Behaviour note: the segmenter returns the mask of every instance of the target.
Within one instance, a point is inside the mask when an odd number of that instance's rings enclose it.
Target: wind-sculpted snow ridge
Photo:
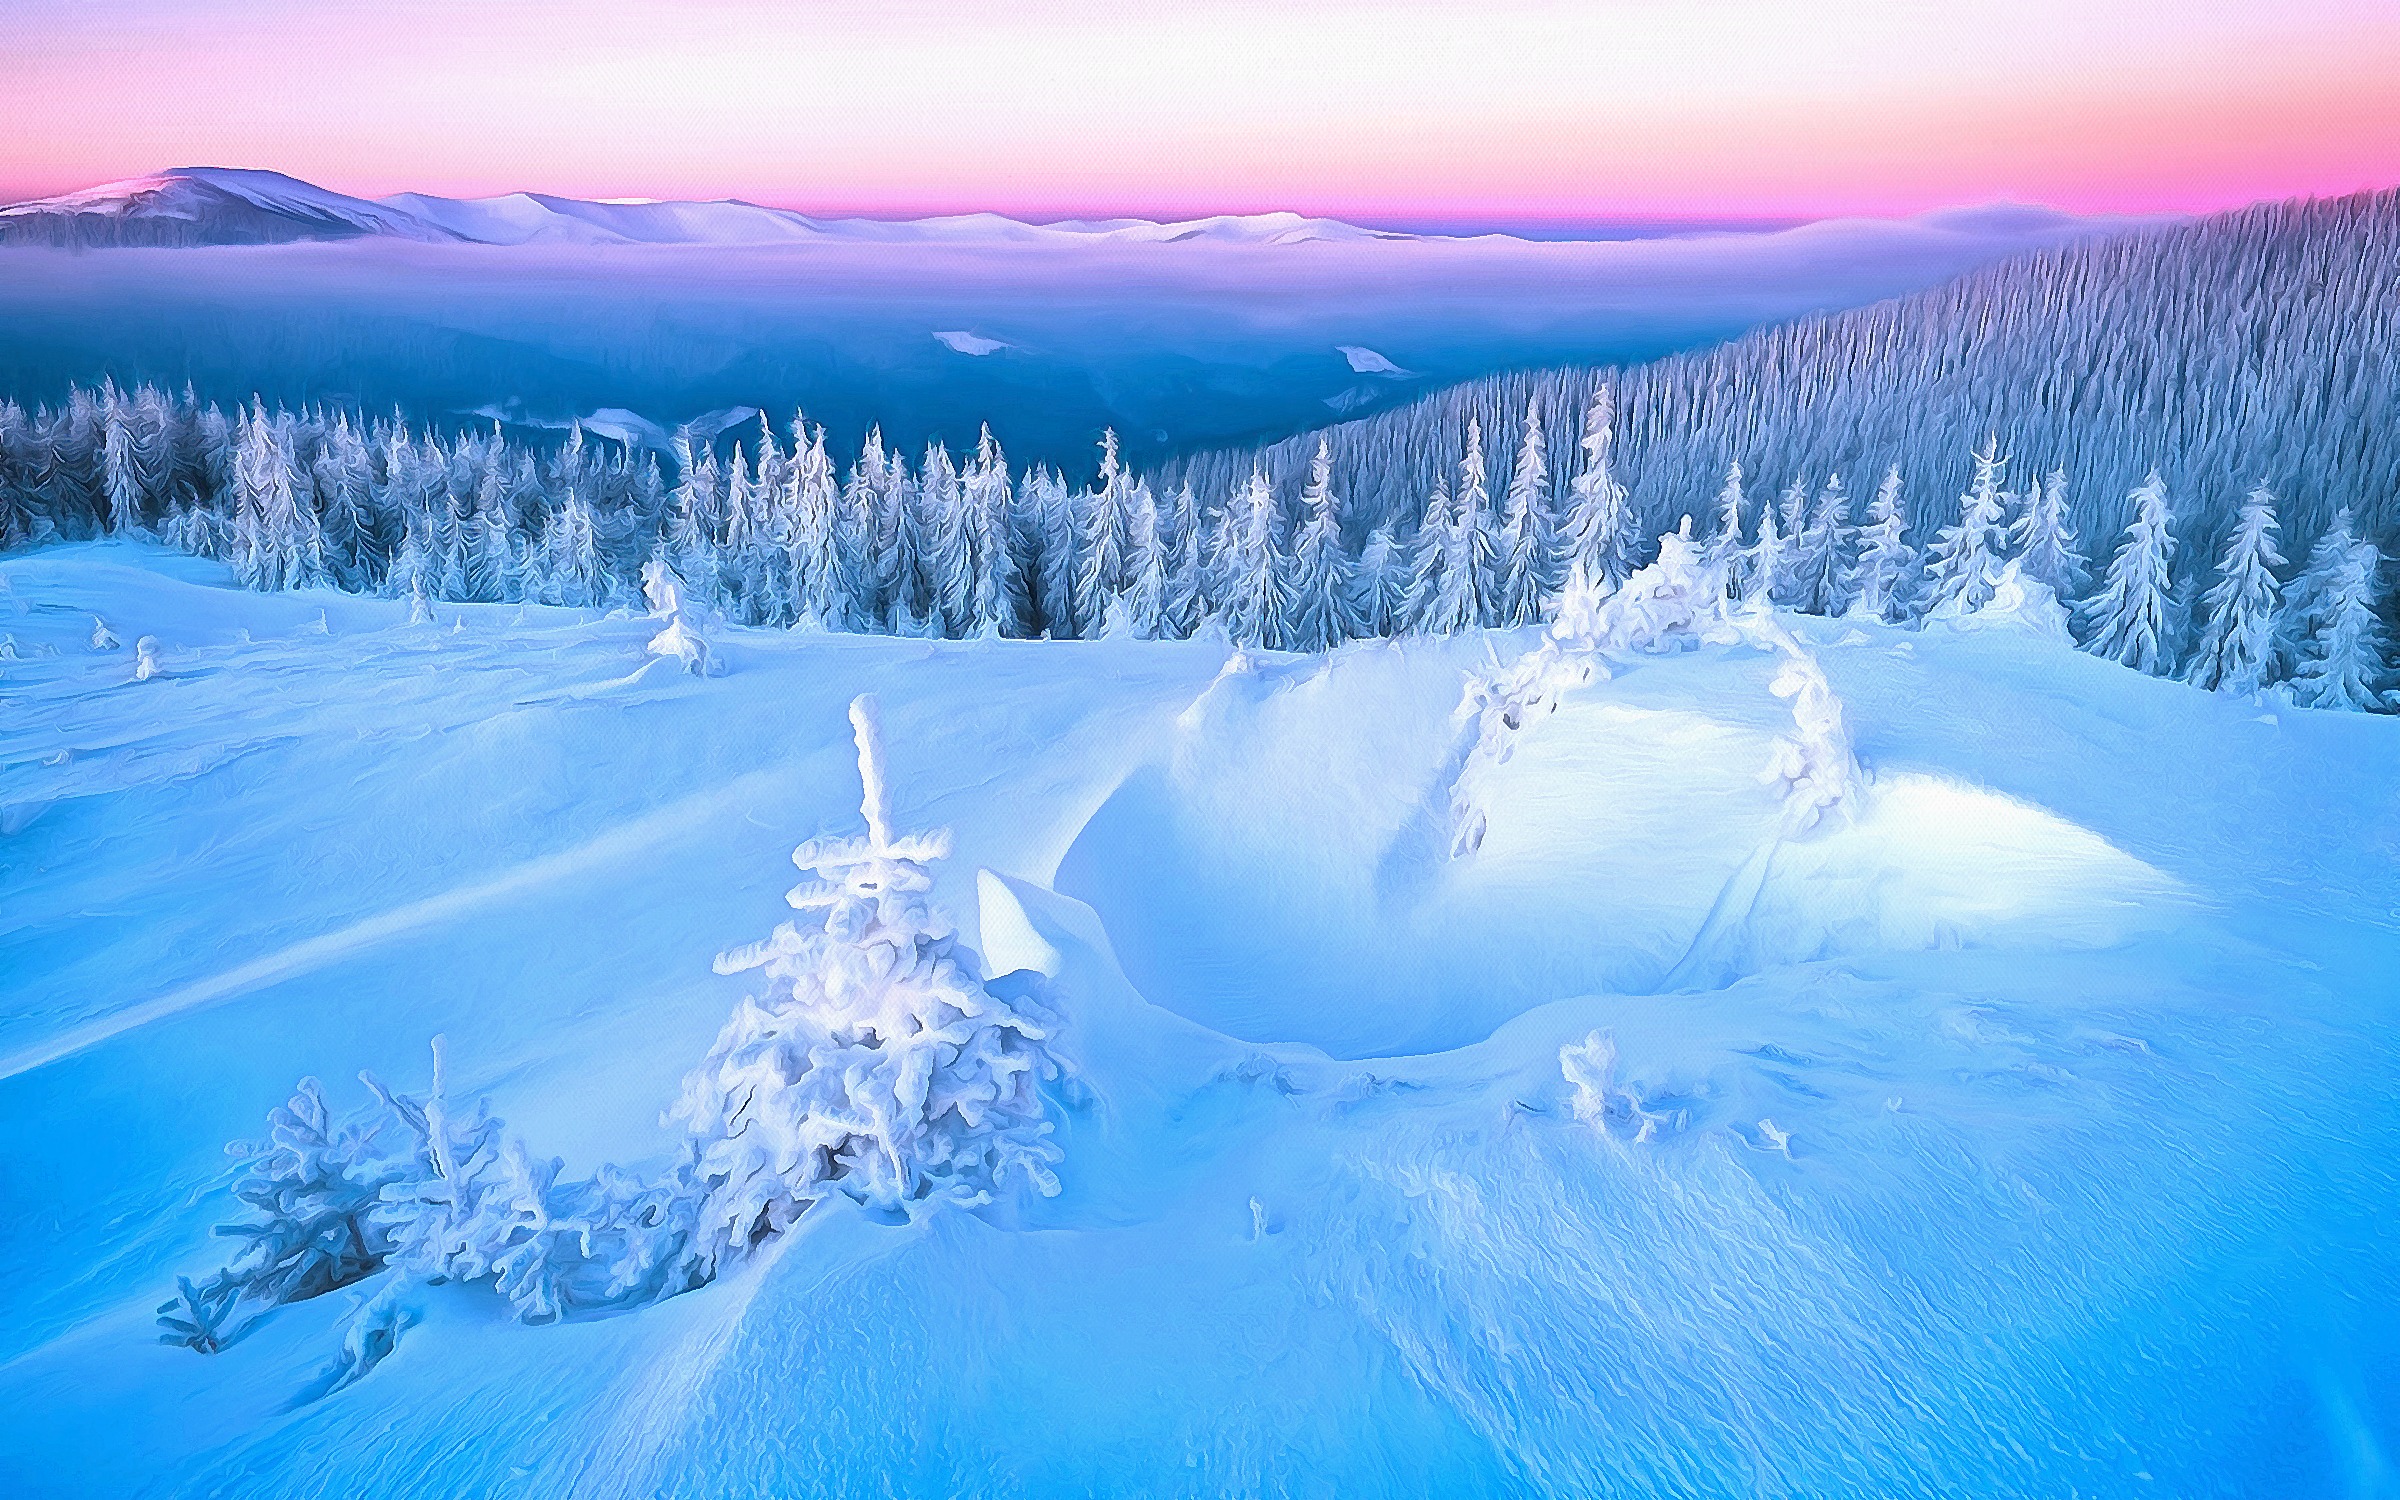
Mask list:
[[[1763,606],[1735,610],[1727,602],[1725,563],[1693,543],[1688,517],[1678,531],[1662,536],[1658,560],[1636,571],[1613,593],[1581,574],[1572,581],[1539,648],[1469,684],[1459,713],[1474,729],[1453,793],[1453,857],[1472,854],[1481,845],[1489,819],[1476,794],[1484,771],[1508,761],[1521,734],[1556,710],[1565,693],[1610,677],[1609,655],[1672,652],[1707,644],[1745,643],[1778,653],[1785,659],[1769,690],[1792,704],[1793,732],[1776,740],[1772,758],[1759,777],[1783,798],[1783,836],[1806,834],[1827,814],[1850,804],[1864,785],[1841,705],[1814,656]]]
[[[830,1197],[844,1197],[897,1222],[942,1205],[986,1206],[1019,1179],[1046,1196],[1061,1190],[1043,1086],[1068,1076],[1051,1043],[1058,1027],[1031,974],[988,986],[947,916],[927,903],[931,865],[950,853],[949,831],[892,833],[875,702],[863,695],[852,704],[867,836],[811,839],[793,855],[814,878],[790,892],[791,905],[817,920],[783,925],[766,941],[718,958],[718,972],[766,971],[766,992],[742,1001],[670,1113],[686,1130],[681,1158],[655,1179],[608,1164],[587,1181],[560,1181],[561,1161],[534,1158],[484,1106],[457,1110],[445,1090],[445,1044],[436,1037],[432,1089],[421,1098],[400,1094],[362,1073],[384,1114],[372,1128],[337,1127],[314,1078],[271,1115],[269,1144],[228,1148],[248,1161],[236,1195],[250,1213],[217,1231],[245,1242],[232,1263],[201,1283],[179,1277],[177,1297],[160,1308],[161,1341],[213,1354],[240,1337],[267,1311],[390,1272],[392,1278],[357,1310],[317,1394],[348,1385],[384,1356],[413,1317],[407,1294],[416,1284],[489,1283],[528,1324],[652,1302],[709,1284]],[[407,1140],[394,1154],[377,1136],[393,1125]]]

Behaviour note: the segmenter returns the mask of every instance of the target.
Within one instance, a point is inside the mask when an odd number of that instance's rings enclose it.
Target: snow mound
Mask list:
[[[1925,770],[1861,771],[1835,681],[1850,666],[1877,673],[1907,658],[1870,641],[1806,647],[1773,617],[1725,617],[1664,588],[1636,592],[1681,623],[1659,637],[1690,649],[1607,661],[1561,648],[1558,639],[1499,664],[1421,640],[1347,649],[1316,663],[1274,663],[1224,675],[1178,720],[1173,743],[1130,775],[1082,827],[1054,882],[1098,911],[1129,977],[1151,1000],[1231,1035],[1258,1042],[1307,1042],[1351,1058],[1459,1047],[1535,1006],[1581,994],[1720,987],[1782,963],[1961,946],[2049,948],[2106,945],[2155,926],[2183,898],[2175,881],[2055,812]],[[1442,708],[1464,671],[1487,684],[1461,722]]]

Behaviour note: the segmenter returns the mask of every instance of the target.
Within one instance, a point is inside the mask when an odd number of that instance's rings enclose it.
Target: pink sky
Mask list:
[[[2162,0],[1762,3],[1756,0],[1429,4],[952,0],[715,0],[672,6],[616,0],[446,0],[389,8],[277,0],[136,0],[107,7],[0,0],[0,115],[8,116],[0,198],[25,197],[182,164],[267,166],[352,193],[548,191],[582,196],[735,197],[816,210],[1183,214],[1287,208],[1376,221],[1894,213],[2004,197],[2090,211],[2188,209],[2400,183],[2400,5],[2388,0],[2175,4]]]

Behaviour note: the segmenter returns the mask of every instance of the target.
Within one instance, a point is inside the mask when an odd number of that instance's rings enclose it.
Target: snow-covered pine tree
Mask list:
[[[1451,512],[1449,560],[1444,572],[1447,597],[1436,606],[1436,615],[1443,620],[1460,622],[1446,626],[1443,634],[1496,624],[1499,578],[1498,555],[1486,478],[1486,462],[1479,419],[1470,415]]]
[[[1051,639],[1075,639],[1098,627],[1098,619],[1087,621],[1080,616],[1076,582],[1081,573],[1078,544],[1078,530],[1069,493],[1061,475],[1042,467],[1026,480],[1034,499],[1026,506],[1028,527],[1039,538],[1038,583],[1043,629]]]
[[[795,454],[790,471],[792,529],[785,539],[787,579],[784,589],[796,618],[829,629],[850,629],[856,595],[842,523],[842,498],[824,429],[819,426],[805,449]],[[670,537],[670,560],[681,535]]]
[[[1493,623],[1506,627],[1540,622],[1558,585],[1555,537],[1552,530],[1550,487],[1539,405],[1527,404],[1522,436],[1507,492],[1503,518],[1496,541],[1497,573],[1491,610]]]
[[[617,587],[602,551],[597,521],[589,505],[571,491],[552,520],[546,539],[547,563],[544,602],[575,607],[606,608],[617,602]]]
[[[987,423],[980,431],[976,453],[964,479],[962,501],[972,525],[974,589],[970,602],[970,632],[1017,637],[1027,633],[1028,600],[1025,581],[1017,555],[1011,479],[1006,461]]]
[[[1064,1072],[1052,1047],[1054,1026],[1029,975],[987,982],[974,953],[958,945],[950,920],[927,902],[932,866],[951,852],[947,830],[899,835],[892,832],[875,700],[862,697],[851,708],[863,786],[864,837],[813,839],[795,851],[794,862],[810,875],[789,897],[803,918],[783,924],[764,942],[720,957],[719,972],[764,971],[766,988],[739,1005],[673,1109],[693,1141],[694,1257],[719,1270],[794,1224],[812,1205],[839,1194],[888,1215],[913,1214],[935,1204],[985,1204],[1020,1177],[1045,1195],[1058,1192],[1055,1144],[1041,1087]]]
[[[2324,621],[2337,578],[2346,567],[2357,540],[2351,511],[2342,507],[2313,543],[2303,568],[2286,589],[2276,624],[2276,646],[2280,675],[2287,678],[2298,670],[2311,641]]]
[[[1330,447],[1321,441],[1302,497],[1303,519],[1293,538],[1289,588],[1288,639],[1291,649],[1306,652],[1326,651],[1360,633],[1353,564],[1343,544],[1339,503],[1332,486]]]
[[[1138,561],[1133,556],[1131,508],[1133,481],[1122,465],[1116,433],[1110,428],[1102,433],[1099,484],[1090,494],[1084,512],[1080,565],[1075,584],[1078,617],[1094,625],[1105,616],[1108,606],[1128,586]]]
[[[1218,610],[1230,639],[1242,645],[1282,648],[1290,637],[1289,605],[1285,566],[1276,542],[1277,503],[1264,469],[1255,469],[1236,505],[1228,509],[1242,528],[1232,541],[1228,556],[1225,595]]]
[[[1402,556],[1389,523],[1374,528],[1362,548],[1354,581],[1355,611],[1360,636],[1371,638],[1394,636],[1403,630],[1407,577],[1401,565]]]
[[[367,591],[378,581],[383,566],[373,514],[372,471],[368,449],[345,415],[337,413],[310,467],[325,552],[334,585],[353,592]]]
[[[1797,508],[1804,510],[1808,493],[1807,480],[1798,478],[1785,491],[1780,505],[1773,497],[1762,498],[1754,543],[1743,556],[1741,598],[1760,606],[1787,602],[1789,590],[1790,544],[1784,535],[1784,515]]]
[[[1968,488],[1961,496],[1958,522],[1942,528],[1924,554],[1927,571],[1927,616],[1965,614],[1981,610],[1992,599],[2005,558],[2007,498],[2001,483],[2006,460],[1999,455],[1996,436],[1974,453],[1974,473]]]
[[[693,610],[682,600],[680,584],[668,561],[663,544],[644,567],[642,577],[644,596],[653,618],[662,622],[663,628],[647,643],[648,654],[678,661],[692,675],[709,676],[714,666],[713,653],[701,631],[699,612]]]
[[[1739,461],[1729,463],[1726,477],[1716,499],[1716,528],[1707,545],[1707,560],[1714,573],[1725,582],[1730,597],[1738,598],[1742,590],[1742,561],[1745,550],[1743,513],[1746,502],[1743,468]]]
[[[965,504],[963,486],[945,446],[937,442],[928,446],[919,474],[919,506],[925,522],[927,545],[925,564],[932,587],[931,605],[944,635],[960,639],[974,632],[977,574],[972,521]]]
[[[1569,572],[1579,569],[1587,580],[1604,593],[1618,589],[1639,563],[1639,541],[1626,487],[1617,481],[1612,464],[1614,413],[1613,387],[1604,379],[1595,383],[1581,438],[1582,465],[1571,485],[1565,544]]]
[[[161,514],[175,501],[175,450],[177,443],[178,414],[170,400],[154,387],[144,383],[134,394],[131,424],[138,484],[144,498],[145,518]]]
[[[839,538],[849,596],[845,613],[846,628],[864,632],[887,631],[895,579],[893,544],[885,534],[882,496],[888,485],[883,474],[885,457],[878,429],[871,429],[841,489]]]
[[[2063,469],[2053,468],[2045,479],[2029,482],[2022,510],[2011,524],[2009,537],[2026,576],[2047,586],[2062,604],[2071,606],[2082,598],[2089,585],[2088,569],[2072,522],[2067,491],[2067,477]]]
[[[927,536],[918,504],[918,489],[900,450],[883,451],[872,475],[875,486],[876,522],[884,553],[883,577],[885,628],[896,634],[916,634],[931,611],[931,596],[926,565]],[[873,437],[880,443],[879,427]]]
[[[2169,618],[2171,558],[2175,547],[2167,492],[2163,478],[2154,469],[2143,484],[2129,495],[2136,512],[2110,565],[2102,588],[2086,604],[2087,651],[2154,675],[2166,673],[2173,665]]]
[[[1454,522],[1448,485],[1438,477],[1426,500],[1409,553],[1409,565],[1402,612],[1404,628],[1412,634],[1435,634],[1466,627],[1437,624],[1437,612],[1443,600],[1453,594],[1448,577],[1452,559]]]
[[[243,1174],[233,1191],[246,1214],[215,1231],[240,1243],[223,1275],[239,1286],[243,1300],[272,1305],[302,1300],[354,1283],[380,1269],[393,1247],[387,1230],[376,1218],[380,1192],[399,1175],[395,1167],[377,1156],[372,1131],[335,1126],[317,1080],[304,1077],[290,1100],[269,1113],[269,1140],[227,1148],[243,1160]]]
[[[1166,570],[1166,588],[1160,623],[1161,639],[1188,639],[1199,630],[1206,609],[1201,586],[1205,569],[1204,530],[1190,484],[1179,485],[1173,499],[1171,532],[1176,555]]]
[[[2393,707],[2384,655],[2378,574],[2384,559],[2373,540],[2361,538],[2350,543],[2319,588],[2314,623],[2287,687],[2294,702],[2304,707],[2358,711],[2385,711]]]
[[[284,424],[269,419],[262,405],[254,402],[244,423],[234,478],[236,513],[234,567],[244,587],[267,591],[326,586],[331,580],[315,512],[299,492],[297,468]]]
[[[2285,563],[2275,542],[2278,529],[2274,496],[2262,480],[2249,493],[2220,556],[2217,578],[2204,595],[2205,626],[2187,678],[2199,687],[2235,694],[2254,693],[2264,684],[2274,662],[2275,621],[2281,589],[2274,571]]]
[[[1792,609],[1805,613],[1828,616],[1840,615],[1849,603],[1857,531],[1850,519],[1848,494],[1838,473],[1833,475],[1821,486],[1805,525],[1792,545],[1788,595]]]
[[[1160,536],[1163,524],[1154,494],[1146,483],[1137,483],[1133,490],[1128,538],[1130,555],[1134,560],[1134,571],[1125,590],[1111,606],[1111,618],[1141,640],[1163,639],[1169,602],[1168,555]]]
[[[102,488],[108,505],[107,526],[112,533],[132,533],[142,525],[145,494],[138,459],[133,403],[110,382],[104,384],[101,402],[102,438],[101,446]]]
[[[1857,590],[1847,612],[1855,617],[1895,623],[1907,617],[1920,566],[1916,549],[1906,538],[1906,518],[1901,499],[1903,481],[1896,463],[1888,469],[1869,508],[1869,521],[1861,532],[1855,581]]]

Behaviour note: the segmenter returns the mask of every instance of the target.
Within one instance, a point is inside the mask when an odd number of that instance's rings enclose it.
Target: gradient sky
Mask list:
[[[1297,210],[1382,222],[1888,213],[2007,198],[2088,211],[2189,210],[2400,183],[2400,0],[2015,0],[1763,2],[1759,0],[1273,4],[1258,0],[850,0],[710,0],[671,6],[622,0],[442,0],[372,6],[341,0],[0,0],[0,199],[26,197],[183,164],[267,166],[352,193],[549,191],[583,196],[738,197],[797,208],[891,214],[989,208],[1025,215]]]

